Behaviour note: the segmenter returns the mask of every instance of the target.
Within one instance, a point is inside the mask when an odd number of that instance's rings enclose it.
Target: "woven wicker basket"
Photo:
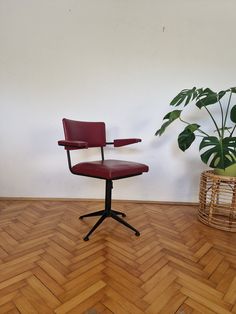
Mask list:
[[[232,232],[236,232],[236,177],[221,176],[217,175],[212,171],[206,171],[201,174],[200,186],[199,199],[200,204],[198,213],[198,217],[200,221],[210,226],[223,230]]]

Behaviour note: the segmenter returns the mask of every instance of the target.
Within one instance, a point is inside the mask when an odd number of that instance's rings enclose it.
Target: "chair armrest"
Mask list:
[[[115,139],[113,143],[114,145],[114,147],[119,147],[132,144],[136,143],[141,142],[141,139],[137,138],[128,138],[126,139]]]
[[[66,147],[64,148],[68,150],[72,149],[70,150],[77,149],[88,148],[88,143],[83,141],[79,141],[65,140],[59,140],[58,143],[59,146],[63,146]]]

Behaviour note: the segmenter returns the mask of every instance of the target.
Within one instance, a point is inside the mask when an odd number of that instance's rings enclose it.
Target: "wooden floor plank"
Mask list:
[[[56,308],[55,311],[56,314],[64,314],[68,312],[73,309],[87,299],[92,296],[97,292],[106,286],[106,283],[101,280],[100,280],[82,292],[78,295],[74,297],[68,301]]]
[[[127,213],[127,221],[136,227],[142,234],[137,238],[132,231],[109,219],[97,229],[87,242],[83,242],[83,237],[96,220],[96,218],[87,218],[82,221],[77,218],[82,214],[103,208],[102,202],[92,201],[26,201],[0,200],[0,313],[41,313],[45,314],[54,313],[138,314],[144,313],[155,314],[200,314],[223,314],[236,313],[236,234],[217,230],[204,225],[197,220],[197,206],[132,202],[114,202],[113,208]]]

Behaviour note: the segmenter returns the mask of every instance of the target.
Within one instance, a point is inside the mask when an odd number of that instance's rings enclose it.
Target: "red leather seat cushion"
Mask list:
[[[82,162],[77,164],[72,167],[72,171],[74,174],[97,177],[104,179],[113,179],[140,174],[148,171],[148,166],[144,164],[133,162],[118,160],[103,160],[105,161],[100,161]]]

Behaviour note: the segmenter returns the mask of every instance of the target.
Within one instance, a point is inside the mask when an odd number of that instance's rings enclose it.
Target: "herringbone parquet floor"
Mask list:
[[[141,231],[141,237],[137,237],[129,230],[111,219],[107,219],[87,243],[81,239],[95,222],[97,218],[88,218],[82,221],[78,220],[78,215],[103,208],[103,204],[98,202],[26,201],[0,201],[0,313],[39,313],[43,314],[52,313],[85,313],[89,314],[102,313],[128,314],[151,313],[176,313],[180,314],[197,313],[216,313],[221,314],[236,313],[236,234],[228,233],[207,227],[199,222],[196,217],[197,208],[193,206],[174,206],[128,202],[114,202],[113,208],[127,212],[127,220]]]

